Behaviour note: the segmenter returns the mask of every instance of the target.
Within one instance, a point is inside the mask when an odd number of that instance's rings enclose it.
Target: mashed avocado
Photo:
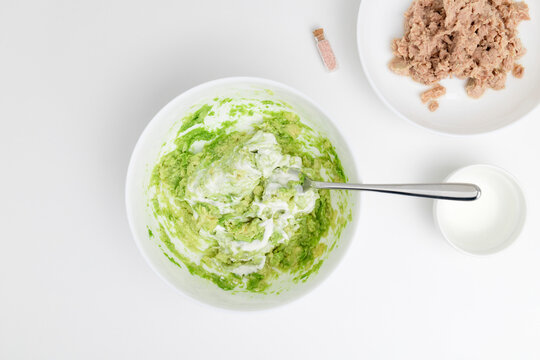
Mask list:
[[[292,276],[294,281],[305,280],[320,267],[326,255],[335,245],[350,216],[347,210],[348,193],[311,189],[303,191],[301,186],[302,180],[288,169],[298,169],[313,179],[342,182],[347,180],[332,143],[309,127],[286,105],[266,100],[216,98],[184,118],[178,125],[175,135],[164,145],[158,161],[153,169],[149,187],[150,207],[156,219],[153,233],[164,246],[164,252],[171,261],[193,274],[211,281],[222,289],[261,292],[282,276]]]

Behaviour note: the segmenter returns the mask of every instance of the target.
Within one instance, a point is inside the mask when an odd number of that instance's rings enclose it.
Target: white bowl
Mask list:
[[[531,20],[522,22],[519,27],[519,35],[528,53],[518,62],[525,66],[525,75],[521,80],[508,75],[505,89],[499,91],[489,90],[479,99],[468,98],[464,89],[464,80],[448,79],[441,82],[447,89],[447,94],[439,100],[440,108],[432,114],[421,101],[419,96],[427,87],[414,81],[408,77],[395,74],[388,69],[388,64],[393,57],[391,47],[392,40],[403,36],[404,14],[413,0],[385,0],[383,5],[380,0],[362,0],[359,11],[357,27],[357,39],[359,55],[367,78],[374,90],[383,102],[399,116],[425,128],[440,132],[460,135],[484,133],[501,128],[518,120],[534,109],[540,101],[540,67],[538,63],[540,56],[540,43],[537,38],[540,33],[540,1],[526,1],[530,8]]]
[[[472,165],[457,170],[446,178],[445,182],[473,183],[479,186],[482,192],[479,199],[471,202],[460,202],[439,200],[434,203],[434,214],[435,220],[444,237],[454,248],[471,255],[490,255],[506,249],[517,239],[523,227],[526,216],[526,203],[520,187],[514,177],[501,168],[490,165]]]
[[[147,205],[148,200],[145,193],[151,171],[157,160],[161,146],[169,136],[174,123],[187,114],[192,106],[200,103],[207,99],[230,96],[261,97],[271,100],[283,101],[292,106],[294,111],[309,125],[329,138],[336,149],[348,177],[353,181],[358,181],[356,169],[352,154],[344,140],[325,113],[312,101],[299,92],[285,85],[272,81],[256,78],[237,77],[217,80],[205,83],[185,92],[166,105],[152,120],[141,135],[133,152],[128,170],[126,186],[126,204],[129,223],[136,242],[143,256],[160,277],[175,288],[190,297],[205,303],[224,308],[243,310],[251,310],[268,308],[287,303],[304,295],[323,281],[335,268],[345,253],[353,238],[358,218],[358,195],[352,194],[351,206],[353,218],[343,231],[339,244],[329,255],[317,274],[312,275],[306,282],[300,282],[278,295],[270,295],[239,292],[235,293],[222,290],[212,283],[193,275],[173,264],[168,260],[159,247],[159,240],[153,239],[148,234],[147,226],[152,220],[152,215]]]

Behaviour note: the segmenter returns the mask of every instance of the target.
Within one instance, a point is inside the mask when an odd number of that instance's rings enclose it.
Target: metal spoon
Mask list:
[[[427,198],[447,200],[470,201],[478,199],[481,194],[481,190],[477,185],[466,183],[440,183],[418,184],[381,184],[373,185],[359,184],[337,183],[314,181],[304,174],[295,169],[289,169],[289,173],[298,175],[300,179],[304,178],[302,186],[304,191],[310,188],[337,190],[357,190],[396,194]]]

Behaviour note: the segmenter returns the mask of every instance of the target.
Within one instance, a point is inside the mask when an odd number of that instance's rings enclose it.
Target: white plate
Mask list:
[[[365,73],[374,90],[387,106],[400,116],[426,128],[441,132],[461,135],[482,133],[498,129],[516,121],[534,109],[540,101],[540,42],[537,38],[540,34],[540,2],[536,0],[527,0],[530,10],[531,20],[522,22],[519,27],[520,37],[528,53],[518,62],[525,66],[525,76],[521,79],[516,79],[509,74],[505,89],[500,91],[488,90],[483,97],[477,100],[468,97],[464,91],[464,80],[448,79],[441,82],[447,89],[447,94],[439,100],[440,108],[432,114],[421,102],[419,96],[427,87],[412,80],[408,77],[397,75],[389,70],[388,63],[392,59],[391,42],[394,38],[403,37],[404,14],[413,0],[362,0],[359,11],[357,29],[358,50]]]

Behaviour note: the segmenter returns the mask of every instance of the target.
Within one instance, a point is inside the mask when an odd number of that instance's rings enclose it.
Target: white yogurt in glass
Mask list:
[[[451,182],[472,183],[478,185],[482,191],[479,199],[469,202],[437,200],[434,206],[435,219],[441,231],[450,244],[456,248],[469,254],[478,255],[487,255],[495,253],[504,249],[514,242],[520,233],[524,223],[526,210],[525,200],[520,188],[514,178],[505,171],[497,167],[489,165],[473,165],[457,170],[444,181]]]

